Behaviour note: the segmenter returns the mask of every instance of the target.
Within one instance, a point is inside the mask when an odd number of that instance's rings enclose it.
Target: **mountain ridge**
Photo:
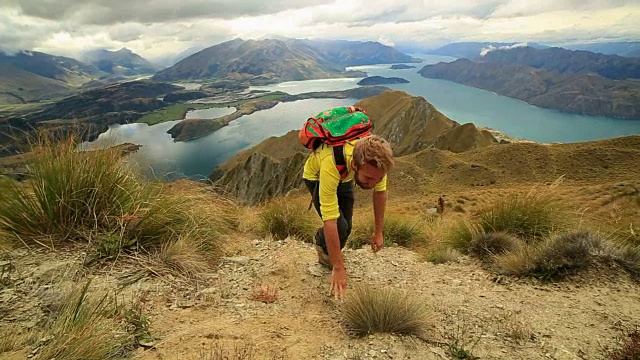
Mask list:
[[[404,91],[388,90],[380,94],[364,99],[354,104],[365,109],[375,124],[373,133],[386,138],[392,146],[395,156],[403,156],[430,148],[441,148],[451,152],[463,152],[496,144],[499,142],[487,131],[477,129],[473,124],[461,125],[442,114],[422,97],[414,97]],[[228,193],[248,203],[259,203],[272,197],[282,195],[302,185],[301,170],[309,152],[300,145],[297,139],[297,131],[292,131],[283,136],[269,138],[250,149],[241,152],[216,168],[209,179]]]
[[[83,56],[83,60],[99,69],[100,70],[113,75],[128,76],[143,74],[151,74],[156,72],[159,68],[139,55],[126,48],[121,48],[120,50],[114,51],[103,49],[99,49],[86,52]]]
[[[419,72],[423,77],[443,79],[491,91],[501,95],[519,99],[540,107],[555,109],[567,112],[595,116],[603,116],[633,119],[640,119],[640,85],[637,81],[613,80],[596,75],[562,74],[521,65],[504,65],[486,62],[487,63],[474,62],[467,59],[459,59],[450,63],[442,63],[424,66]]]

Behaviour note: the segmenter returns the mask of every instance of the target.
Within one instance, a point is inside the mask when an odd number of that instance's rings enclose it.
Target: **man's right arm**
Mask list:
[[[344,262],[342,253],[340,247],[340,243],[336,219],[333,219],[324,221],[323,231],[330,261],[333,268],[344,269]]]
[[[343,300],[346,292],[347,280],[346,270],[344,266],[343,256],[340,247],[340,242],[337,227],[337,221],[333,219],[324,222],[323,230],[325,236],[325,240],[329,254],[330,262],[332,266],[332,274],[329,295],[334,294],[337,301],[338,300]]]

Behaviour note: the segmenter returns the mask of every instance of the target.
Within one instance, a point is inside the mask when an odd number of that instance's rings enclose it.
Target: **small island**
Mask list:
[[[416,66],[409,65],[403,64],[394,64],[389,68],[393,70],[406,69],[416,68]]]
[[[367,77],[363,79],[356,84],[361,85],[377,85],[392,84],[396,84],[409,83],[409,81],[405,79],[397,77],[388,77],[374,76],[370,76],[372,77]]]

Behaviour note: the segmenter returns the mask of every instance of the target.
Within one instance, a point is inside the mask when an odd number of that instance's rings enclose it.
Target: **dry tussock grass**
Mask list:
[[[351,290],[341,309],[342,320],[348,332],[356,336],[363,336],[373,333],[387,333],[409,335],[421,335],[427,324],[427,312],[423,303],[410,295],[391,288],[376,289],[362,286],[358,286]]]

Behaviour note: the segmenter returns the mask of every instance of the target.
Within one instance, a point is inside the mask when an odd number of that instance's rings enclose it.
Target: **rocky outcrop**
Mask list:
[[[215,183],[227,194],[234,196],[244,202],[249,203],[259,203],[276,196],[283,195],[302,184],[302,173],[307,154],[300,152],[288,157],[277,159],[259,152],[254,152],[243,161],[224,173]]]

